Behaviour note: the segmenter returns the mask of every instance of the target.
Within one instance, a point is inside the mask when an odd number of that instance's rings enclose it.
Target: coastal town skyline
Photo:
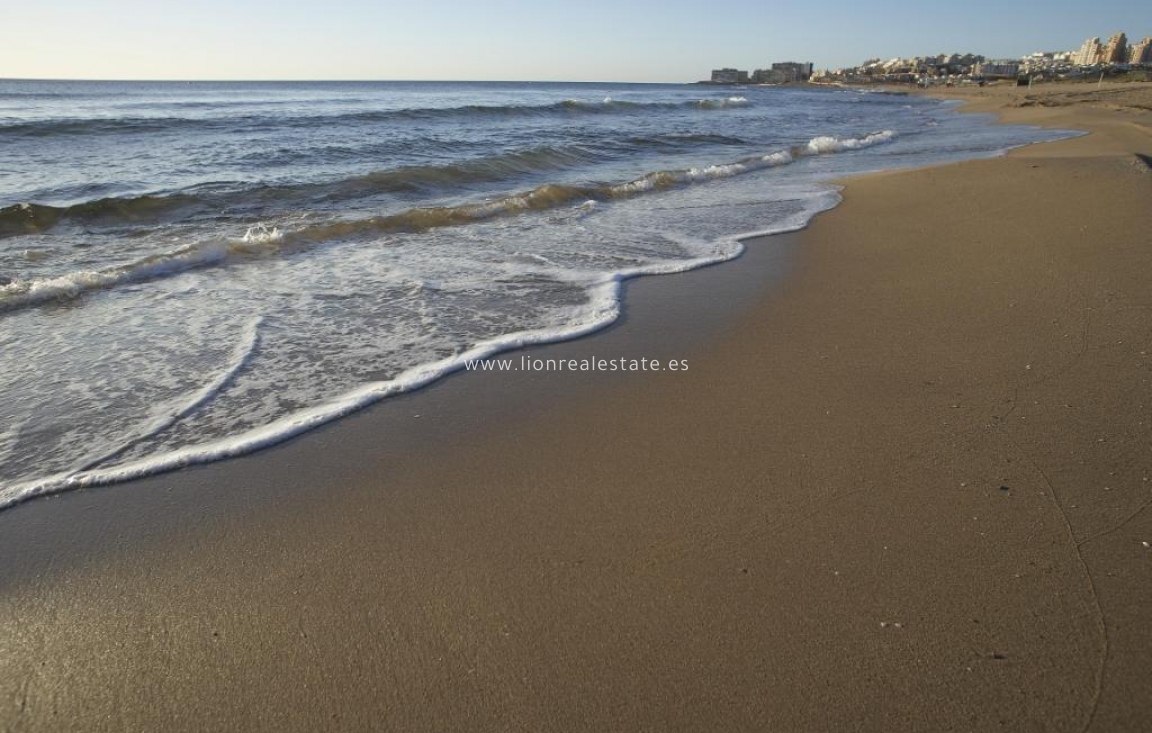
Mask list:
[[[1078,48],[1061,51],[1038,51],[1015,58],[994,58],[972,53],[946,53],[908,57],[870,58],[855,66],[832,68],[818,68],[811,62],[783,61],[749,71],[728,67],[712,70],[710,77],[700,83],[723,84],[774,84],[810,81],[820,83],[857,83],[871,81],[908,81],[967,77],[982,79],[1009,78],[1023,75],[1053,78],[1076,78],[1096,70],[1109,72],[1146,69],[1152,65],[1152,36],[1130,39],[1124,31],[1118,31],[1104,40],[1098,36],[1087,38]]]
[[[872,4],[866,10],[842,0],[823,4],[818,17],[800,6],[766,7],[748,0],[735,0],[721,13],[700,14],[698,7],[676,0],[657,8],[592,0],[577,9],[562,3],[536,3],[529,7],[507,0],[479,8],[456,0],[433,0],[431,7],[377,7],[363,0],[336,0],[321,10],[302,0],[284,0],[272,14],[261,8],[211,0],[160,14],[140,0],[125,0],[94,13],[76,0],[49,0],[13,7],[5,18],[8,40],[0,49],[0,78],[175,80],[407,80],[682,82],[699,79],[702,72],[722,64],[751,69],[777,58],[812,61],[817,68],[845,68],[868,58],[906,57],[929,50],[970,50],[994,59],[1016,58],[1035,51],[1078,47],[1086,37],[1125,28],[1138,39],[1152,34],[1152,28],[1133,27],[1147,14],[1135,0],[1121,0],[1101,8],[1060,0],[1047,4],[1044,13],[1022,19],[1006,19],[1000,6],[981,0],[956,9],[908,9],[902,5]]]

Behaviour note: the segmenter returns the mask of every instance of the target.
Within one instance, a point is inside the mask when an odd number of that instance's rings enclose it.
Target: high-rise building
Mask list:
[[[811,62],[800,63],[796,62],[779,62],[771,64],[771,69],[787,76],[789,81],[804,81],[808,80],[812,73],[813,65]]]
[[[1102,54],[1102,50],[1099,37],[1094,37],[1086,40],[1074,57],[1074,61],[1077,65],[1086,66],[1090,66],[1100,63],[1100,58]]]
[[[1128,60],[1130,64],[1152,64],[1152,37],[1146,37],[1131,47]]]
[[[756,83],[769,84],[776,84],[809,80],[812,75],[813,64],[809,62],[805,63],[789,62],[772,63],[770,69],[756,69],[751,76],[751,80]]]
[[[1110,38],[1103,51],[1100,63],[1109,64],[1123,64],[1127,62],[1127,41],[1126,36],[1123,32],[1119,32]]]
[[[712,83],[723,84],[732,84],[747,83],[749,79],[748,71],[739,70],[732,68],[722,68],[724,69],[713,70],[711,76]]]

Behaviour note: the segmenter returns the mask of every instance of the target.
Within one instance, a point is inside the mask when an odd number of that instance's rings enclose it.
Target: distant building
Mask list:
[[[1092,66],[1099,63],[1103,52],[1099,37],[1094,37],[1086,40],[1074,57],[1074,63],[1081,66]]]
[[[962,54],[952,53],[918,59],[913,69],[922,73],[928,73],[938,77],[956,76],[971,73],[974,66],[978,63],[985,61],[984,57],[970,53]]]
[[[787,81],[806,81],[811,77],[814,65],[810,62],[805,63],[789,62],[782,62],[780,63],[773,63],[771,67],[772,71],[780,72],[788,77]]]
[[[1012,61],[983,61],[975,64],[972,71],[973,75],[986,78],[1012,78],[1018,76],[1020,71],[1020,64]]]
[[[717,70],[713,70],[711,74],[711,82],[719,84],[729,84],[748,83],[749,79],[749,75],[747,71],[738,70],[733,68],[725,68]]]
[[[1056,54],[1052,52],[1036,52],[1021,58],[1021,70],[1029,72],[1034,70],[1047,68],[1053,65],[1055,61]],[[973,74],[977,73],[974,67]]]
[[[1062,51],[1060,52],[1037,52],[1024,57],[1020,61],[1020,72],[1032,75],[1038,74],[1045,75],[1055,75],[1059,70],[1068,71],[1069,66],[1075,65],[1075,61],[1078,51]]]
[[[1152,37],[1146,37],[1131,47],[1128,62],[1134,65],[1143,65],[1152,64]]]
[[[756,69],[751,76],[753,83],[770,84],[775,84],[802,81],[807,81],[812,77],[813,63],[782,62],[772,64],[770,69]]]
[[[758,84],[778,84],[787,81],[784,74],[768,69],[755,69],[751,75],[751,82]]]
[[[1123,64],[1127,62],[1127,41],[1126,36],[1123,32],[1119,32],[1110,38],[1102,53],[1100,63],[1107,64]]]

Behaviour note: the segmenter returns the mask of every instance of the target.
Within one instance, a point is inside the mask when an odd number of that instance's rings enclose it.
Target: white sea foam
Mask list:
[[[790,151],[780,151],[763,156],[760,160],[769,167],[773,167],[779,165],[785,165],[793,161],[793,157]]]
[[[596,332],[619,319],[625,281],[642,276],[679,273],[733,259],[745,251],[741,239],[802,229],[813,215],[834,205],[840,199],[833,191],[811,196],[805,208],[765,229],[747,231],[715,241],[706,248],[710,251],[689,259],[658,261],[601,274],[568,272],[568,279],[584,282],[589,302],[576,316],[557,326],[522,330],[483,340],[455,355],[410,367],[391,379],[367,383],[323,403],[297,411],[263,425],[229,437],[197,444],[104,468],[98,466],[122,454],[129,445],[161,432],[210,402],[244,369],[259,345],[260,318],[252,320],[243,331],[228,364],[208,384],[190,396],[184,404],[153,419],[128,443],[84,462],[80,468],[0,488],[0,509],[37,497],[85,487],[112,484],[183,467],[243,455],[283,441],[391,396],[421,388],[448,374],[462,370],[466,363],[484,359],[509,350],[573,339]],[[541,264],[556,265],[551,259],[533,255]]]
[[[791,150],[781,150],[758,157],[734,163],[720,164],[680,171],[664,171],[648,175],[642,178],[611,187],[613,194],[626,195],[646,192],[675,183],[696,183],[732,177],[755,171],[791,164],[796,158]],[[796,149],[798,155],[824,155],[850,151],[868,147],[889,141],[895,137],[895,132],[888,130],[870,134],[862,138],[844,138],[829,136],[816,137]]]
[[[143,258],[135,262],[102,270],[83,270],[49,278],[30,280],[17,280],[0,288],[0,311],[57,300],[71,299],[90,291],[110,288],[118,285],[156,278],[218,263],[228,256],[228,247],[220,242],[189,247],[166,255]]]
[[[230,255],[263,253],[272,249],[285,238],[281,229],[261,224],[247,229],[243,236],[226,242],[220,241],[196,244],[163,254],[149,256],[129,263],[100,270],[83,270],[48,278],[25,280],[18,279],[0,287],[0,312],[51,301],[72,299],[91,291],[110,289],[122,285],[157,279],[224,262]]]
[[[742,96],[733,96],[728,98],[718,99],[705,99],[696,101],[696,106],[702,109],[711,110],[715,110],[747,106],[749,103],[748,99]]]
[[[263,244],[282,241],[284,235],[279,228],[262,223],[248,228],[245,234],[241,239],[242,242],[253,244]]]
[[[184,398],[176,405],[162,406],[140,430],[137,434],[116,447],[97,456],[88,458],[71,473],[75,474],[90,471],[99,465],[122,454],[137,443],[155,436],[206,404],[224,389],[247,364],[258,346],[258,331],[263,318],[257,317],[247,323],[227,365],[211,380],[198,390]]]
[[[592,306],[583,320],[556,327],[522,331],[483,341],[457,355],[408,369],[393,379],[367,384],[331,402],[302,410],[264,426],[239,435],[198,445],[107,469],[94,469],[60,474],[7,488],[0,488],[0,509],[31,498],[78,488],[115,483],[172,469],[241,455],[278,443],[390,396],[418,389],[450,373],[461,370],[467,362],[484,359],[506,350],[576,338],[601,330],[619,317],[621,283],[626,279],[640,275],[679,272],[730,259],[743,251],[737,243],[728,252],[696,260],[622,271],[607,277],[590,289]]]
[[[807,143],[806,154],[827,154],[859,149],[890,141],[897,135],[892,129],[878,132],[872,133],[862,138],[843,138],[832,136],[821,136],[814,138]]]

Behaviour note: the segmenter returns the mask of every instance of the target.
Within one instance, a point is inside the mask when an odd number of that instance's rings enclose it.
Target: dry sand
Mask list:
[[[785,731],[1136,731],[1152,719],[1152,443],[1152,255],[1151,86],[1120,97],[995,88],[957,91],[1007,119],[1091,130],[1090,136],[1020,150],[1003,158],[849,181],[845,202],[799,236],[752,241],[748,257],[722,267],[634,284],[626,323],[591,338],[532,351],[537,355],[673,354],[690,364],[688,372],[634,375],[465,374],[253,457],[31,503],[0,515],[0,725],[4,730]]]

